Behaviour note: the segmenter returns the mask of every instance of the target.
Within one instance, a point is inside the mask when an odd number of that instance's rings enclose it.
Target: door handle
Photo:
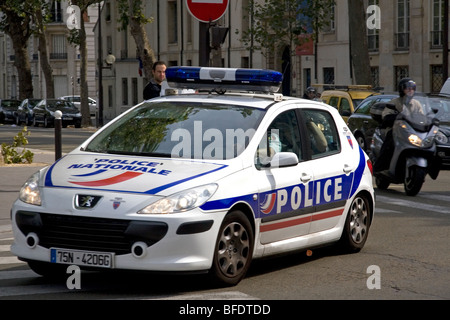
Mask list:
[[[353,169],[350,165],[346,164],[344,164],[343,172],[347,174],[353,171]]]
[[[312,178],[312,176],[311,175],[306,173],[302,173],[300,180],[305,183],[306,182],[310,181]]]

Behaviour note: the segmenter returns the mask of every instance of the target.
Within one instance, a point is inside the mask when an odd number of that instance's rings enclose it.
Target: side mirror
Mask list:
[[[271,168],[278,167],[284,167],[293,166],[297,165],[299,161],[297,156],[295,153],[291,152],[279,152],[275,154],[270,162],[270,166]]]

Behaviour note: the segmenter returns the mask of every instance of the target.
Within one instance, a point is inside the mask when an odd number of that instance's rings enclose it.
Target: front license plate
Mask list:
[[[73,120],[73,117],[64,117],[63,120]]]
[[[51,248],[50,255],[50,262],[54,263],[71,264],[83,266],[89,266],[107,268],[113,268],[114,253],[104,252],[97,252],[74,250],[55,248]]]

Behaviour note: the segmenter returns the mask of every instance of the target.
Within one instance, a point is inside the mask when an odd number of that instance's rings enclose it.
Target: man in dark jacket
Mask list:
[[[151,79],[149,83],[145,86],[143,93],[143,97],[145,101],[146,100],[156,97],[159,97],[161,93],[161,83],[165,80],[165,76],[166,64],[162,61],[157,61],[153,64],[152,69],[153,79]]]

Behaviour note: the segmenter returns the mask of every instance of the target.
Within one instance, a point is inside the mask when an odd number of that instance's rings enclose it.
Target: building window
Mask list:
[[[432,2],[431,19],[432,23],[431,24],[431,48],[441,48],[443,43],[443,29],[444,19],[443,21],[444,15],[444,0],[433,0]]]
[[[53,35],[52,38],[52,50],[50,54],[50,59],[67,59],[67,50],[66,37],[63,33],[62,35]]]
[[[329,17],[327,22],[325,22],[325,26],[324,26],[322,31],[325,33],[331,33],[335,32],[335,5],[332,5],[328,10],[330,11],[325,13],[324,12],[325,16]]]
[[[379,67],[371,67],[372,84],[374,88],[379,88],[380,86],[380,81],[379,83],[380,78],[379,71]]]
[[[375,28],[371,29],[367,28],[368,44],[368,50],[373,52],[379,50],[379,29]],[[369,0],[368,5],[378,5],[379,1],[380,0]]]
[[[324,84],[334,84],[334,68],[332,67],[325,67],[327,68],[323,68],[323,74]]]
[[[138,103],[138,79],[136,78],[132,78],[132,104],[135,105]]]
[[[168,4],[168,35],[168,42],[172,44],[177,43],[178,41],[178,18],[177,1],[169,1]]]
[[[61,7],[61,2],[59,1],[53,1],[52,3],[50,15],[50,21],[53,22],[63,22],[63,13]]]
[[[122,105],[128,105],[128,79],[126,78],[122,78]]]
[[[395,37],[396,41],[396,50],[407,50],[409,47],[409,41],[410,21],[410,17],[409,10],[410,12],[409,0],[397,0],[397,16],[396,33]]]
[[[430,69],[431,71],[431,92],[433,93],[439,93],[444,83],[443,72],[443,66],[441,65],[432,65]]]
[[[395,77],[394,82],[395,84],[395,88],[398,88],[398,84],[401,79],[409,77],[409,67],[407,66],[396,66],[394,67],[395,73]]]

